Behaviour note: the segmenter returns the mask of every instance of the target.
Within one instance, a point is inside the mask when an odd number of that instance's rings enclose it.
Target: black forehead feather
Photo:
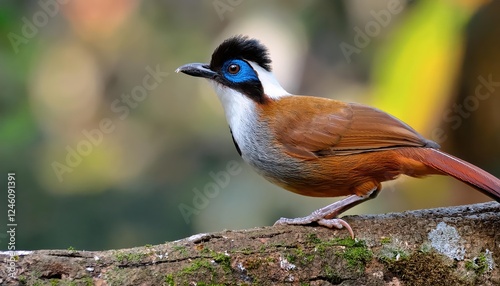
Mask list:
[[[219,70],[226,61],[230,59],[242,59],[255,62],[268,71],[271,71],[271,60],[269,56],[267,48],[255,39],[251,39],[245,36],[234,36],[226,40],[218,46],[212,55],[210,66],[211,70]]]

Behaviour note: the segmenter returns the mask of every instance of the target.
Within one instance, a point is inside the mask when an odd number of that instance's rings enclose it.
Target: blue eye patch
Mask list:
[[[253,81],[257,81],[259,80],[256,73],[250,65],[246,62],[242,60],[236,59],[226,61],[222,67],[222,73],[225,78],[231,82],[236,83],[240,83]],[[230,70],[235,68],[236,66],[239,67],[239,71],[236,72],[231,74]]]

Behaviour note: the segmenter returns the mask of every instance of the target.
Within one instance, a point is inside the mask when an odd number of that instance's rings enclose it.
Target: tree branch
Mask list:
[[[315,226],[289,226],[269,227],[195,235],[188,238],[159,245],[107,251],[41,250],[27,253],[0,252],[0,281],[1,285],[109,285],[205,285],[209,284],[240,285],[264,285],[279,284],[304,285],[500,285],[500,272],[497,265],[500,261],[500,204],[492,202],[482,204],[377,215],[349,216],[344,218],[353,228],[357,236],[357,240],[351,240],[346,230],[332,230]]]

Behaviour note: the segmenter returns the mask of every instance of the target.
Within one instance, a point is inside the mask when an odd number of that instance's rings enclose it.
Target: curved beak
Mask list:
[[[205,78],[210,79],[212,79],[218,74],[210,69],[208,64],[198,63],[189,63],[191,64],[187,64],[180,67],[175,71],[176,73],[181,72],[192,76]]]

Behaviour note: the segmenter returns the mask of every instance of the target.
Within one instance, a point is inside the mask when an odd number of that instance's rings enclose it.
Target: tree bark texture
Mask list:
[[[356,239],[351,239],[345,229],[335,230],[317,226],[287,226],[265,227],[238,231],[228,230],[216,233],[199,234],[180,240],[152,246],[143,246],[130,249],[99,251],[63,250],[39,250],[31,252],[0,252],[0,285],[396,285],[500,285],[500,204],[492,202],[482,204],[377,215],[348,216],[343,218],[354,228]]]

